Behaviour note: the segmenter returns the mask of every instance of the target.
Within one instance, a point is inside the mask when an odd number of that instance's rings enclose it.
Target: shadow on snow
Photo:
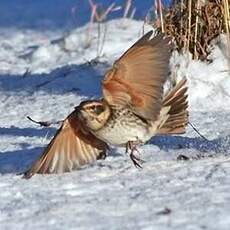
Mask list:
[[[217,138],[212,140],[206,140],[200,137],[195,137],[175,136],[156,136],[150,140],[149,143],[157,146],[161,149],[166,151],[184,149],[194,149],[200,152],[207,153],[218,153],[229,154],[228,151],[230,147],[230,136]]]
[[[30,143],[24,142],[19,142],[21,143],[16,143],[20,148],[20,150],[8,151],[4,152],[0,152],[0,173],[4,174],[7,173],[18,173],[22,172],[31,165],[31,164],[41,153],[43,149],[42,147],[38,147],[34,148],[33,147]],[[24,128],[13,127],[9,128],[0,128],[0,138],[1,136],[24,137],[46,137],[51,138],[54,134],[56,130],[55,128],[41,128],[43,129],[35,128]]]
[[[47,74],[31,74],[28,72],[21,76],[15,75],[0,75],[0,90],[7,94],[16,93],[26,95],[31,95],[37,92],[41,91],[46,92],[50,94],[61,94],[71,92],[82,95],[90,97],[95,96],[100,96],[101,93],[100,88],[100,83],[103,76],[104,70],[109,66],[105,63],[94,64],[86,63],[87,64],[75,65],[69,65],[58,68]]]
[[[189,150],[190,149],[194,149],[200,152],[205,153],[209,152],[213,154],[218,153],[226,154],[230,146],[229,137],[224,137],[216,139],[209,141],[204,140],[199,137],[192,138],[188,137],[176,136],[157,136],[152,138],[149,143],[156,145],[161,149],[167,151],[179,149]],[[42,152],[43,148],[39,147],[34,148],[29,144],[24,144],[20,147],[25,149],[4,152],[0,152],[0,173],[4,174],[9,173],[20,173],[26,170],[31,164]],[[9,130],[5,129],[0,129],[0,134],[7,134],[19,136],[19,135],[32,137],[33,136],[37,136],[44,137],[47,132],[47,129],[35,129],[29,128],[29,129],[9,128]],[[54,133],[53,128],[50,132]],[[116,155],[113,156],[116,157]]]
[[[48,133],[50,137],[50,133],[54,133],[56,129],[54,128],[44,128],[40,129],[32,128],[26,128],[12,127],[10,128],[0,128],[0,136],[4,135],[15,136],[33,137],[45,137],[47,134]]]

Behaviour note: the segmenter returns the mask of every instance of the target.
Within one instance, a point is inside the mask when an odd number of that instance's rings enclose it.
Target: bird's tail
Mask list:
[[[167,119],[162,124],[159,129],[158,128],[157,134],[161,135],[174,134],[180,134],[185,133],[185,128],[188,123],[188,110],[187,92],[186,79],[182,79],[181,81],[164,96],[163,102],[163,106],[162,111],[169,107],[167,114]]]

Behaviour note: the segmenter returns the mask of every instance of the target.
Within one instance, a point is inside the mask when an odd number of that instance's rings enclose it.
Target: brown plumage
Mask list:
[[[186,91],[187,93],[187,87],[185,86],[186,82],[186,79],[182,79],[175,87],[166,94],[163,100],[163,107],[165,107],[170,106],[170,110],[168,112],[169,116],[168,118],[163,125],[158,131],[157,134],[165,135],[172,134],[181,134],[185,133],[185,129],[187,124],[188,124],[188,109],[187,111],[188,105]]]
[[[152,39],[150,39],[152,32],[145,35],[138,41],[115,62],[111,70],[106,73],[105,78],[102,83],[103,95],[110,105],[121,105],[123,106],[128,105],[132,107],[133,112],[147,119],[154,120],[156,119],[160,111],[163,93],[163,86],[169,73],[169,59],[171,51],[171,46],[169,43],[170,39],[168,38],[163,39],[163,35],[159,35]]]
[[[98,159],[105,157],[106,151],[108,147],[106,143],[98,139],[87,130],[77,116],[78,108],[75,109],[64,121],[62,125],[44,151],[40,158],[36,161],[34,163],[30,169],[24,173],[25,178],[29,178],[35,173],[58,173],[70,171],[78,168],[83,165],[90,163]]]
[[[24,175],[27,179],[36,173],[60,173],[76,169],[83,165],[90,163],[104,156],[109,144],[121,146],[126,146],[127,150],[130,150],[130,157],[135,165],[140,167],[138,159],[134,154],[137,144],[146,142],[153,136],[157,134],[164,134],[183,133],[188,120],[187,101],[185,80],[181,81],[163,97],[163,88],[169,73],[169,62],[172,46],[169,38],[164,38],[162,34],[151,38],[152,32],[149,32],[140,39],[117,60],[114,63],[112,68],[108,70],[102,83],[103,100],[84,101],[66,118],[54,137],[41,155]]]

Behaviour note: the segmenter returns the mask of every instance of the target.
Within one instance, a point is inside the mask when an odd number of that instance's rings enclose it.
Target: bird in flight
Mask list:
[[[135,166],[141,167],[140,160],[135,154],[138,145],[144,143],[156,134],[180,134],[185,132],[185,128],[188,122],[188,111],[186,79],[182,79],[173,87],[164,94],[164,85],[170,73],[169,62],[172,49],[171,38],[166,38],[161,34],[152,37],[152,31],[146,34],[142,37],[117,60],[113,64],[112,68],[107,71],[101,84],[103,98],[96,100],[89,100],[81,102],[72,113],[68,115],[55,135],[41,155],[24,174],[24,178],[29,178],[37,173],[43,174],[50,173],[62,173],[71,171],[79,168],[84,165],[105,157],[109,145],[120,146],[126,147],[126,150]]]

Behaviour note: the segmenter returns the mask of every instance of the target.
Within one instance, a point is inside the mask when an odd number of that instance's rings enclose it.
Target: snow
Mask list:
[[[0,108],[1,112],[0,127],[1,140],[0,145],[0,229],[113,229],[190,229],[229,229],[230,196],[229,192],[230,170],[229,158],[230,140],[230,79],[225,49],[226,45],[224,35],[218,46],[214,43],[211,57],[213,62],[209,64],[198,61],[192,61],[188,55],[174,54],[171,61],[172,70],[177,72],[178,78],[187,77],[189,90],[190,120],[208,140],[201,139],[189,125],[186,134],[179,136],[160,136],[152,138],[148,143],[139,147],[143,161],[143,170],[136,169],[122,148],[112,148],[107,158],[73,172],[60,175],[36,175],[29,180],[24,180],[17,174],[23,172],[40,153],[55,132],[55,127],[41,128],[26,119],[28,115],[38,120],[60,120],[70,113],[79,102],[88,98],[100,97],[100,82],[106,70],[127,48],[142,35],[143,22],[125,19],[116,19],[102,25],[102,31],[106,31],[106,39],[99,59],[92,61],[97,55],[97,25],[93,25],[89,45],[87,42],[88,24],[65,33],[61,30],[44,30],[0,28]],[[177,160],[180,155],[188,156],[188,160]],[[146,33],[150,28],[146,26],[144,28]]]

